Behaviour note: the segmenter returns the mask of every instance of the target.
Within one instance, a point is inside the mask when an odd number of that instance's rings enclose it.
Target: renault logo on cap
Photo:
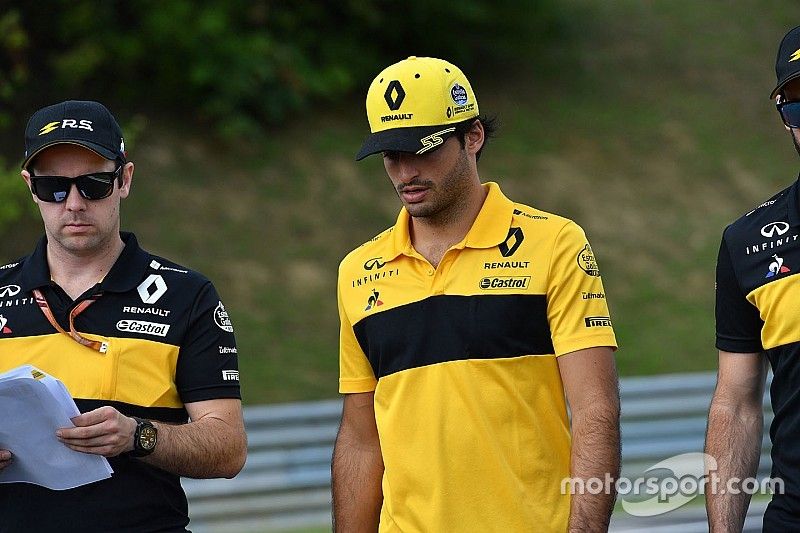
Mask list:
[[[385,94],[384,92],[384,97],[390,110],[395,111],[399,109],[405,97],[405,92],[402,86],[398,80],[393,80],[388,84]],[[396,96],[392,95],[396,92]]]

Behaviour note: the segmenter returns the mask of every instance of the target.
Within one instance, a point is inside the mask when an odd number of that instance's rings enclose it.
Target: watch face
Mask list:
[[[152,427],[147,426],[142,428],[139,437],[139,444],[142,449],[147,450],[152,450],[155,448],[157,440],[157,433],[156,429]]]

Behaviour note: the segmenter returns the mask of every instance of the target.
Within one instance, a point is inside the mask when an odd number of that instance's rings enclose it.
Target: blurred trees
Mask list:
[[[168,109],[213,124],[218,132],[233,137],[282,120],[313,105],[331,103],[355,88],[365,88],[379,68],[409,55],[434,55],[450,58],[465,69],[479,61],[501,64],[507,59],[530,56],[536,45],[559,29],[555,0],[465,0],[444,3],[427,1],[345,0],[337,2],[246,0],[41,0],[17,4],[0,15],[0,55],[4,62],[0,75],[0,102],[6,106],[6,114],[0,114],[0,129],[8,122],[8,111],[21,111],[70,96],[105,98],[120,106]]]
[[[103,100],[118,112],[167,112],[193,124],[203,124],[211,134],[233,139],[260,131],[295,114],[323,106],[336,106],[337,100],[355,90],[362,91],[381,67],[410,55],[447,57],[469,72],[470,66],[482,62],[484,72],[535,57],[541,44],[560,31],[561,20],[554,0],[465,0],[444,3],[425,0],[342,0],[338,2],[247,0],[40,0],[33,2],[6,2],[0,13],[0,142],[0,156],[20,157],[23,120],[36,108],[68,98]],[[0,159],[0,227],[18,213],[16,201],[25,189],[4,186],[19,177],[14,164],[9,167]]]

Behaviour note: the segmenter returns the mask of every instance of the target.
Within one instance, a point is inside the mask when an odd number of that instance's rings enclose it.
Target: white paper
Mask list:
[[[62,382],[30,365],[24,365],[0,375],[0,449],[11,450],[13,461],[5,468],[0,470],[0,483],[23,482],[32,483],[56,490],[68,489],[109,478],[113,472],[106,458],[98,455],[82,453],[72,450],[58,440],[55,435],[57,428],[74,427],[70,419],[80,414],[71,396]]]

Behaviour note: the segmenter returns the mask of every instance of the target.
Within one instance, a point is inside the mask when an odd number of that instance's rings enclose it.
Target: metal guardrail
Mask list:
[[[269,532],[330,524],[330,460],[341,412],[341,400],[246,407],[244,415],[249,441],[249,453],[246,465],[240,474],[232,480],[182,480],[190,505],[191,529],[197,533],[214,532]],[[623,475],[638,475],[655,463],[678,454],[702,451],[708,410],[716,379],[716,373],[696,373],[622,379],[620,384],[623,463]],[[771,465],[769,438],[765,434],[758,476],[768,476]],[[616,519],[617,531],[636,531],[637,525]],[[759,522],[764,506],[754,504],[750,523]],[[773,417],[765,396],[765,430]],[[657,523],[652,520],[646,523],[651,533]]]

